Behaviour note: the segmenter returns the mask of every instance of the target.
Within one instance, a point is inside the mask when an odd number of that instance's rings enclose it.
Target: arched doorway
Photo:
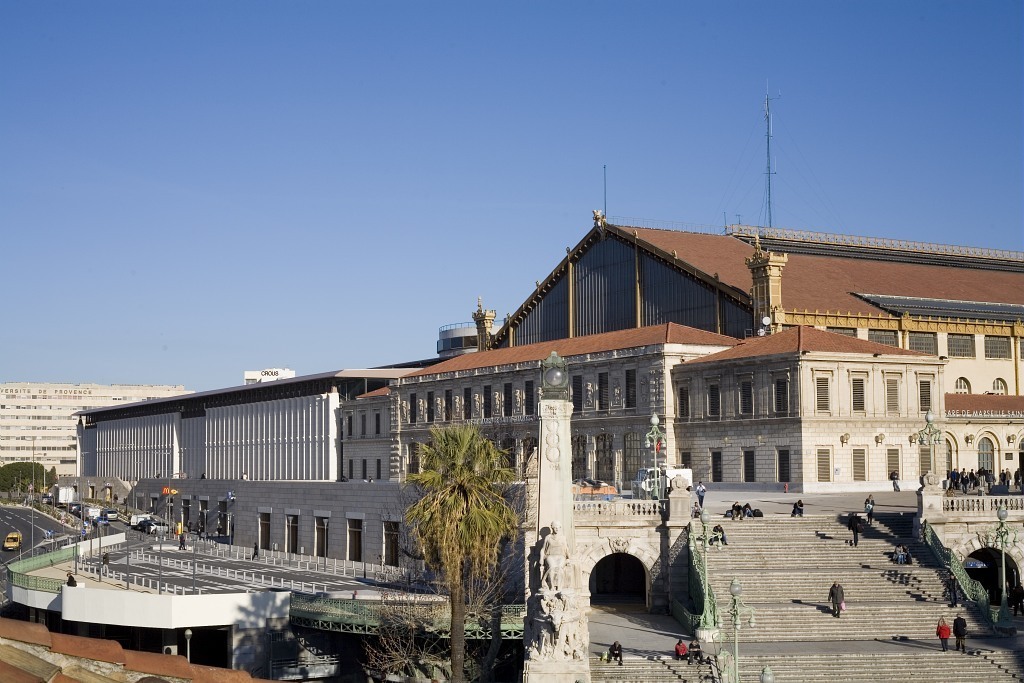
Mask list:
[[[589,586],[592,604],[642,606],[647,604],[647,571],[640,559],[625,553],[613,553],[599,560],[590,575]]]
[[[991,606],[1000,604],[1001,597],[999,577],[1001,564],[1001,554],[998,548],[985,547],[974,551],[964,562],[964,567],[970,577],[980,582],[988,590]],[[1006,565],[1007,592],[1021,584],[1020,572],[1015,561],[1008,552],[1005,559]]]

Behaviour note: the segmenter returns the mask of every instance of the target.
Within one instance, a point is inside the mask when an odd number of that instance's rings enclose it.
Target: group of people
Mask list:
[[[687,645],[681,637],[674,647],[674,657],[676,661],[686,660],[688,665],[697,664],[701,664],[706,661],[699,641],[695,636]],[[622,647],[619,641],[614,641],[609,648],[606,655],[601,658],[610,662],[617,662],[621,667],[622,663]]]
[[[725,518],[736,520],[741,520],[745,518],[759,516],[749,503],[740,504],[737,500],[724,515]]]
[[[893,561],[897,564],[912,564],[913,562],[912,557],[906,545],[901,543],[896,545],[893,551]]]
[[[955,649],[966,654],[965,640],[967,635],[967,624],[961,613],[954,620],[952,626],[947,623],[944,617],[940,617],[937,624],[936,634],[940,641],[941,651],[948,652],[948,640],[951,634],[955,637]]]
[[[959,472],[954,469],[947,472],[948,491],[954,491],[958,489],[965,495],[972,491],[977,491],[982,494],[990,490],[992,486],[996,484],[1009,487],[1012,483],[1013,487],[1021,487],[1023,473],[1019,467],[1013,474],[1008,468],[997,473],[985,468],[979,468],[977,472],[963,468]]]

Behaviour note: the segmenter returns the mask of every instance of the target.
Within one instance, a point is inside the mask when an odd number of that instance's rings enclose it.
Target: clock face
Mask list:
[[[544,378],[546,383],[551,386],[563,386],[565,383],[565,374],[560,368],[552,367],[545,370]]]

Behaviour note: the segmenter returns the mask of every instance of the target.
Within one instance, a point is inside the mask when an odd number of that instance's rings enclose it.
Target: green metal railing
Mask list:
[[[392,600],[384,601],[373,601],[331,598],[292,592],[290,618],[293,624],[324,630],[363,634],[377,634],[383,622],[397,618],[412,620],[421,625],[422,632],[446,638],[450,636],[450,610],[446,600],[433,600],[426,602]],[[526,606],[522,604],[503,605],[500,628],[502,639],[522,640]],[[466,637],[470,639],[490,638],[490,628],[486,615],[469,613],[466,619]]]
[[[77,546],[73,545],[56,551],[13,562],[7,566],[7,579],[10,585],[28,589],[55,593],[59,593],[64,582],[60,579],[29,576],[31,572],[47,567],[73,560],[77,551]]]
[[[708,628],[714,627],[718,622],[717,602],[713,589],[710,585],[704,556],[697,546],[694,522],[690,522],[688,543],[690,559],[689,584],[689,592],[695,608],[695,615],[697,615],[697,626]]]
[[[923,539],[935,558],[952,573],[968,598],[976,603],[983,618],[989,627],[994,627],[996,620],[993,613],[988,590],[978,581],[970,577],[959,558],[949,548],[945,547],[926,520],[922,524],[922,533]]]

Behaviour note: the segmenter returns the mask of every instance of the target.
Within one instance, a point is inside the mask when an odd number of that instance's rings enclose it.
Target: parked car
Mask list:
[[[3,550],[11,550],[11,551],[20,549],[22,544],[22,534],[16,530],[8,534],[5,539],[3,545]]]
[[[101,511],[100,516],[105,518],[109,521],[117,521],[119,518],[118,511],[113,508],[105,508]]]
[[[152,519],[151,515],[147,514],[133,514],[130,519],[130,527],[135,530],[140,530],[140,526],[142,522],[147,521],[151,521]]]

